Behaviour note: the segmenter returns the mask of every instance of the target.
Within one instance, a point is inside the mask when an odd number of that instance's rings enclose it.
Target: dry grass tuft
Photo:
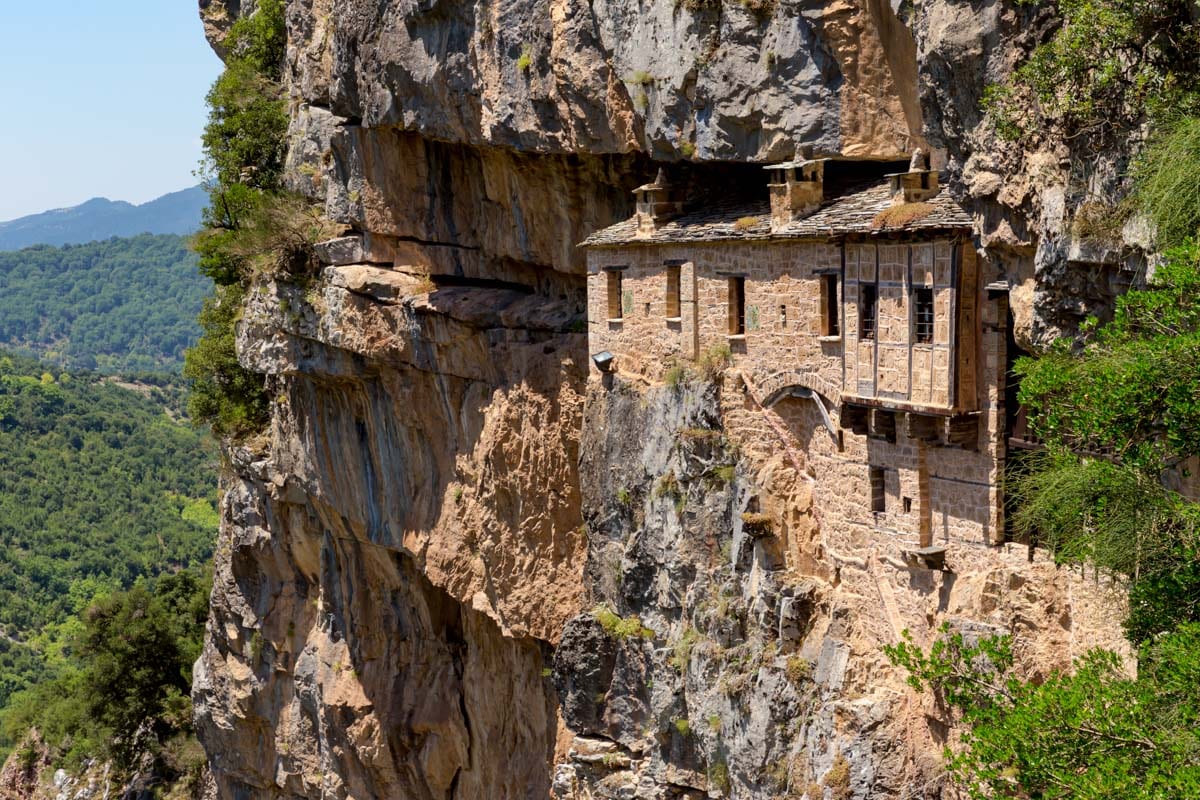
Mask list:
[[[840,752],[835,758],[829,770],[823,780],[825,787],[831,790],[833,800],[844,800],[850,796],[851,779],[849,763]]]
[[[428,272],[413,274],[418,282],[413,286],[411,291],[412,295],[420,295],[429,294],[436,291],[438,287]]]
[[[752,216],[745,216],[736,220],[733,224],[734,229],[740,232],[744,232],[753,228],[759,223],[759,218]]]
[[[1081,204],[1077,210],[1070,228],[1071,232],[1083,240],[1117,249],[1122,243],[1121,232],[1132,211],[1132,205],[1128,203],[1111,204],[1100,201],[1089,200]]]
[[[744,528],[752,535],[766,535],[771,533],[773,529],[773,521],[771,516],[767,514],[754,512],[744,512],[741,516]]]
[[[889,207],[878,213],[872,220],[872,229],[900,228],[925,218],[936,210],[932,204],[921,202],[916,203],[906,203]]]
[[[725,341],[711,346],[703,353],[698,361],[698,366],[702,377],[709,382],[716,381],[722,374],[727,366],[732,363],[732,354],[730,346]]]

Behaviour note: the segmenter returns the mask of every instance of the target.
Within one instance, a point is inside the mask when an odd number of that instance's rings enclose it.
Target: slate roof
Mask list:
[[[945,188],[927,202],[935,208],[929,215],[905,224],[882,229],[872,226],[876,215],[891,205],[890,182],[884,181],[855,189],[830,199],[812,214],[781,229],[771,231],[769,202],[741,203],[711,203],[702,208],[689,210],[675,219],[661,225],[649,236],[638,237],[636,216],[596,232],[585,239],[579,246],[586,247],[631,244],[679,243],[737,240],[759,240],[797,238],[829,238],[852,234],[875,234],[938,229],[971,229],[973,220],[949,195]],[[738,226],[737,221],[754,217],[754,225]]]

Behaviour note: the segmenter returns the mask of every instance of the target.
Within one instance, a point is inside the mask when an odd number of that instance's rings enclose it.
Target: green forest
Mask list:
[[[18,764],[41,757],[28,732],[35,729],[54,763],[71,767],[88,758],[108,759],[121,772],[151,756],[160,789],[193,785],[205,760],[191,728],[190,679],[202,642],[211,579],[208,571],[217,529],[217,447],[209,433],[179,422],[186,384],[192,421],[224,437],[261,427],[265,417],[263,380],[237,365],[232,330],[249,265],[293,264],[310,256],[306,243],[326,233],[317,215],[278,193],[287,120],[279,80],[285,42],[282,3],[262,0],[258,13],[233,25],[227,69],[209,94],[210,118],[205,134],[206,159],[213,175],[207,233],[194,240],[199,259],[178,236],[147,236],[60,248],[39,247],[0,255],[0,343],[20,352],[0,353],[0,473],[14,478],[0,485],[0,759],[17,749]],[[255,186],[237,183],[246,163],[257,164]],[[280,247],[299,231],[301,246]]]
[[[153,370],[179,372],[185,350],[200,337],[196,319],[210,284],[197,270],[197,257],[189,251],[185,236],[148,235],[58,247],[36,246],[13,252],[0,252],[0,345],[22,354],[38,357],[64,367],[115,373]]]
[[[7,733],[0,733],[0,753],[14,745],[14,696],[38,683],[49,686],[56,680],[79,680],[87,635],[96,638],[97,609],[109,604],[150,603],[160,589],[171,594],[173,604],[197,602],[202,623],[206,596],[203,574],[210,560],[217,527],[217,448],[207,434],[173,418],[169,409],[176,388],[124,383],[96,373],[60,370],[45,363],[0,351],[0,540],[0,718]],[[200,622],[180,634],[180,663],[190,664],[199,641]],[[168,627],[146,634],[175,636]],[[162,664],[173,663],[167,650],[162,650]],[[94,696],[93,678],[84,693]],[[186,680],[178,689],[186,695]]]

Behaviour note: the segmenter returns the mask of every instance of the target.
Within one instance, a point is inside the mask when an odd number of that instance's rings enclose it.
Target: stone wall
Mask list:
[[[796,240],[591,248],[589,252],[589,345],[592,353],[608,350],[620,357],[619,369],[657,378],[679,358],[695,358],[716,347],[727,344],[740,368],[771,385],[785,386],[773,377],[783,373],[836,403],[845,395],[868,400],[883,399],[926,408],[970,410],[978,407],[974,381],[977,335],[978,284],[971,244],[943,237],[935,241],[840,243]],[[910,302],[914,286],[932,288],[934,303],[933,340],[927,344],[914,342]],[[877,323],[874,339],[860,338],[859,285],[868,282],[877,288]],[[838,276],[837,333],[829,336],[823,275]],[[667,264],[681,267],[681,308],[678,316],[668,316]],[[736,333],[731,322],[732,280],[744,278],[744,332]],[[620,311],[612,294],[617,269],[620,273]]]

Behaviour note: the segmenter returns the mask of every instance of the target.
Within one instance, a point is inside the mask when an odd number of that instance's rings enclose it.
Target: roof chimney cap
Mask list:
[[[660,167],[653,181],[638,187],[633,191],[638,192],[656,190],[662,190],[670,188],[670,184],[666,176],[665,169]]]
[[[930,157],[920,148],[916,148],[911,156],[908,171],[886,175],[890,180],[893,205],[923,202],[940,193],[939,172],[930,168]]]

